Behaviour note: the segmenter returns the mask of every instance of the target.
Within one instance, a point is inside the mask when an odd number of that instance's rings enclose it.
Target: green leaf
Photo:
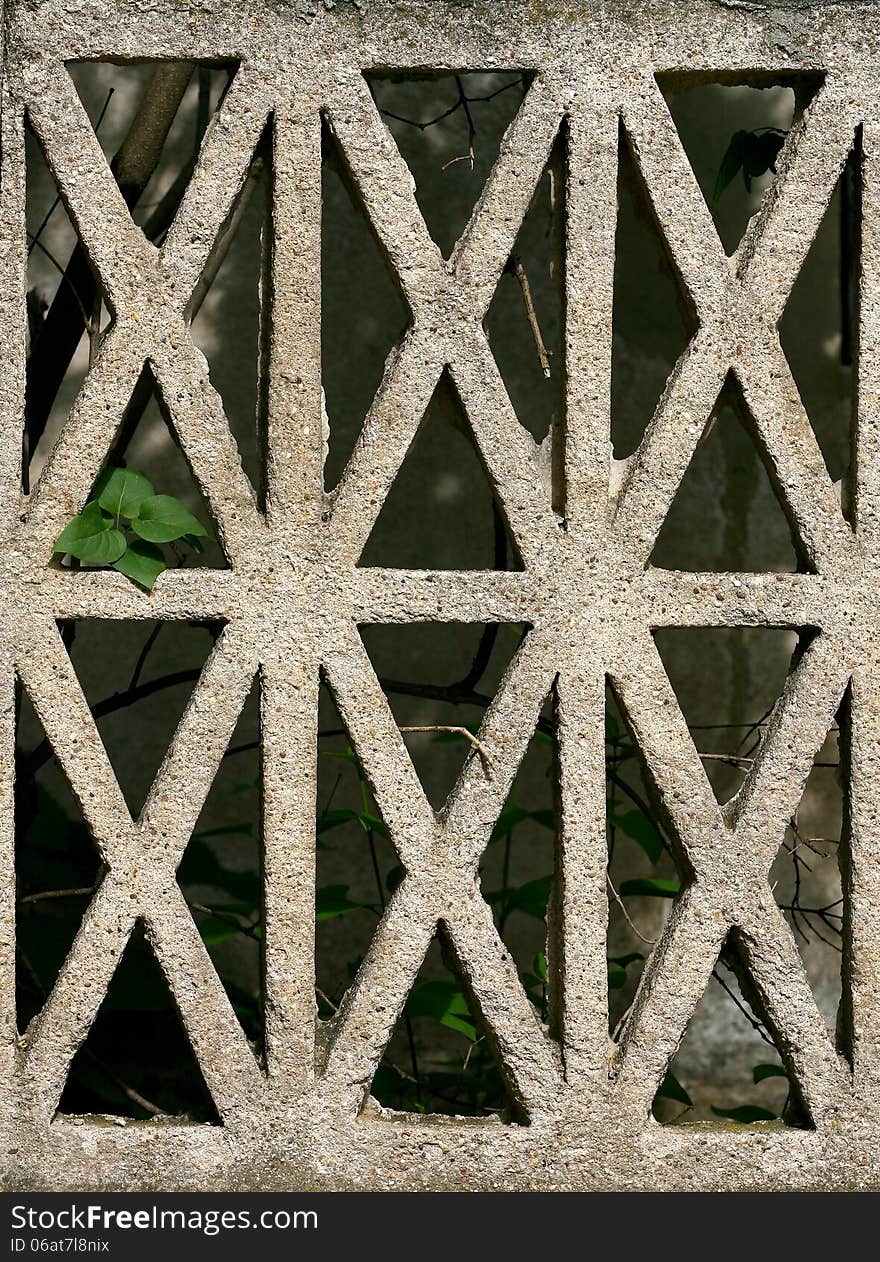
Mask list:
[[[605,741],[615,741],[620,735],[620,728],[619,724],[613,715],[606,715],[605,722]]]
[[[138,514],[131,522],[131,529],[143,539],[156,543],[169,543],[187,535],[198,536],[206,536],[207,532],[200,522],[192,515],[177,498],[166,495],[153,495],[140,501]]]
[[[121,516],[131,518],[137,515],[143,501],[154,493],[152,484],[144,475],[134,470],[118,468],[106,470],[96,485],[98,504],[117,519]]]
[[[744,152],[749,139],[749,133],[740,129],[732,136],[718,171],[713,191],[713,204],[717,204],[722,194],[743,167]]]
[[[156,580],[167,567],[163,554],[157,546],[141,540],[136,540],[127,546],[127,550],[115,562],[113,568],[150,592]]]
[[[507,905],[510,910],[517,910],[543,921],[546,917],[547,908],[553,877],[549,875],[526,883],[509,891]]]
[[[647,816],[642,811],[633,810],[622,814],[611,813],[608,821],[640,846],[653,863],[657,863],[663,852],[664,847],[662,839]]]
[[[227,920],[213,916],[199,916],[198,921],[198,927],[201,938],[206,946],[214,945],[235,936],[240,930]]]
[[[100,565],[111,564],[120,557],[127,547],[124,534],[113,527],[112,519],[104,513],[96,501],[91,501],[65,528],[58,537],[53,548],[54,553],[67,553],[88,564]]]
[[[413,990],[407,1002],[407,1011],[411,1017],[426,1016],[436,1020],[441,1024],[463,1034],[473,1042],[477,1041],[478,1033],[471,1016],[467,1001],[458,984],[454,979],[437,979],[419,983]]]
[[[676,897],[680,891],[680,883],[676,880],[656,878],[641,878],[622,882],[620,889],[621,896],[637,896],[671,898]]]
[[[196,554],[200,555],[204,553],[204,548],[200,541],[195,535],[188,534],[183,536],[183,542],[193,550]]]
[[[347,809],[335,809],[326,811],[317,820],[317,834],[320,835],[334,828],[350,822],[360,822],[360,813]]]
[[[777,1115],[764,1108],[754,1105],[744,1105],[729,1109],[722,1109],[712,1106],[712,1111],[716,1116],[732,1120],[738,1123],[746,1124],[761,1121],[770,1121],[777,1120]]]
[[[693,1102],[688,1093],[676,1078],[668,1069],[656,1094],[660,1097],[674,1100],[687,1106],[691,1106]]]
[[[608,985],[609,989],[620,989],[626,984],[627,976],[626,969],[610,961],[608,963]]]
[[[765,1079],[773,1077],[780,1077],[787,1078],[786,1070],[781,1065],[766,1063],[757,1065],[753,1069],[753,1080],[756,1085]]]
[[[334,918],[363,909],[368,905],[351,901],[348,897],[348,885],[331,885],[316,890],[316,920],[321,921]]]
[[[546,955],[544,952],[539,952],[535,957],[533,963],[533,968],[536,975],[542,982],[546,982],[548,977],[548,969]]]

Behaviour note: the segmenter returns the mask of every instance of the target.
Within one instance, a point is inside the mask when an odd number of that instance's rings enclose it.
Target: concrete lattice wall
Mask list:
[[[109,868],[51,997],[20,1039],[14,1012],[14,886],[2,889],[3,1123],[7,1186],[328,1187],[864,1186],[876,1183],[878,877],[873,850],[877,740],[876,284],[873,29],[869,5],[735,9],[722,4],[373,4],[313,13],[285,4],[6,4],[2,188],[3,468],[4,851],[12,871],[13,680],[27,689]],[[71,574],[49,564],[52,539],[87,498],[146,359],[218,527],[232,569],[166,573],[149,598],[115,574]],[[257,1064],[180,895],[175,870],[256,674],[262,686],[266,932],[266,1066]],[[412,312],[337,492],[324,492],[320,357],[320,113],[325,113]],[[157,252],[133,226],[63,64],[72,59],[144,57],[241,61],[165,246]],[[23,501],[18,463],[24,396],[24,114],[39,139],[116,318],[35,490]],[[143,920],[224,1125],[106,1125],[54,1115],[66,1077],[137,919]],[[492,765],[473,755],[444,813],[430,809],[354,626],[359,623],[492,620],[532,625],[480,730]],[[407,873],[333,1025],[315,1022],[313,917],[317,691],[322,666]],[[133,824],[57,630],[57,618],[225,619],[226,624],[142,813]],[[186,307],[270,116],[274,120],[267,511],[259,510],[203,359],[192,346]],[[525,565],[523,573],[383,570],[356,563],[446,364]],[[447,265],[426,231],[405,166],[364,86],[364,69],[450,68],[536,71],[473,217]],[[686,574],[647,564],[670,504],[730,370],[738,382],[775,484],[801,541],[809,573],[764,575]],[[649,1105],[731,929],[738,930],[745,960],[811,1124],[808,1129],[660,1128]],[[860,367],[851,527],[815,439],[775,330],[852,148],[862,172]],[[621,700],[692,878],[655,949],[618,1045],[607,1034],[604,718],[606,676]],[[365,1103],[370,1081],[439,920],[499,1054],[522,1124],[392,1117]],[[747,784],[723,810],[713,797],[650,632],[663,626],[819,629],[789,681]],[[565,395],[554,478],[514,411],[480,325],[560,128],[566,148]],[[634,455],[615,464],[611,449],[611,319],[620,120],[698,326]],[[750,83],[819,74],[824,81],[786,147],[778,181],[728,262],[654,77],[659,72]],[[481,897],[475,869],[553,682],[558,697],[560,831],[550,941],[552,1021],[540,1026]],[[845,1011],[840,1047],[834,1047],[766,878],[786,826],[849,687]]]

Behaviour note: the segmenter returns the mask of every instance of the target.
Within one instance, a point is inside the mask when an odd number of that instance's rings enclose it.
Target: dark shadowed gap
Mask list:
[[[148,60],[131,63],[84,61],[67,62],[67,68],[104,151],[132,211],[133,218],[151,241],[162,241],[184,195],[210,123],[223,102],[237,70],[237,61],[210,64]],[[163,98],[178,102],[160,148],[151,177],[143,189],[129,189],[119,172],[126,139],[137,124],[139,108],[148,101],[156,70],[179,70],[180,78],[163,91]],[[153,118],[161,116],[154,108]]]
[[[410,312],[392,268],[374,232],[342,152],[326,119],[322,121],[322,153],[321,340],[323,392],[329,430],[324,472],[326,489],[331,490],[338,482],[360,434],[392,351],[398,346],[409,323]],[[352,371],[352,360],[356,357],[358,371]]]
[[[318,1014],[325,1021],[334,1016],[367,951],[382,912],[403,877],[403,870],[329,686],[322,680],[319,704],[318,775],[316,813],[316,977]]]
[[[858,280],[860,264],[861,168],[861,132],[856,143],[790,293],[779,326],[780,341],[831,478],[838,488],[844,514],[853,520],[854,428],[858,350]]]
[[[786,1126],[812,1128],[797,1087],[786,1066],[756,991],[741,960],[735,934],[730,935],[705,991],[693,1014],[653,1102],[653,1116],[664,1125],[681,1125],[710,1121],[737,1129],[752,1127],[775,1129]],[[723,1046],[725,1055],[717,1054]]]
[[[516,968],[521,982],[542,1023],[548,1023],[551,1005],[548,990],[548,905],[552,902],[559,820],[556,786],[556,749],[554,704],[551,696],[543,708],[538,728],[530,739],[503,808],[491,832],[489,843],[480,861],[481,893],[490,906],[498,933]]]
[[[178,870],[177,879],[225,991],[252,1047],[261,1056],[264,1049],[263,954],[262,765],[260,742],[260,683],[255,678]]]
[[[791,129],[795,127],[821,84],[821,75],[809,74],[783,76],[730,74],[726,79],[718,76],[659,74],[657,78],[683,146],[726,252],[732,255],[774,181]]]
[[[28,422],[24,436],[23,483],[25,491],[36,481],[90,367],[98,355],[112,319],[98,275],[81,246],[78,235],[45,158],[43,149],[29,125],[25,129],[26,179],[26,223],[28,239],[27,273],[26,277],[28,332],[26,398]]]
[[[494,1116],[507,1123],[527,1120],[508,1092],[486,1027],[456,959],[447,931],[441,925],[431,944],[385,1052],[384,1058],[371,1083],[367,1110],[374,1102],[387,1109],[419,1113],[488,1118]]]
[[[483,716],[524,638],[525,627],[509,624],[409,623],[361,625],[360,634],[387,697],[394,719],[402,729],[416,727],[439,730],[403,731],[404,743],[430,803],[438,812],[444,805],[468,758],[478,759],[484,775],[492,772],[476,743]],[[431,678],[430,687],[421,681]]]
[[[626,133],[621,124],[618,143],[617,216],[615,242],[612,357],[611,372],[611,425],[614,458],[622,459],[634,453],[661,398],[668,379],[698,326],[693,306],[668,249]]]
[[[394,568],[479,570],[483,569],[522,570],[519,551],[476,446],[471,426],[450,375],[445,371],[380,510],[359,562],[361,566]]]
[[[504,134],[518,112],[532,76],[525,72],[487,71],[440,75],[429,77],[393,72],[369,73],[365,76],[374,100],[414,178],[416,199],[429,231],[445,257],[449,256],[465,228],[499,153]]]
[[[768,474],[769,467],[741,392],[732,374],[727,379],[670,506],[654,548],[650,561],[661,568],[698,571],[757,572],[791,572],[813,568],[780,493]]]
[[[565,314],[564,252],[565,213],[566,141],[561,132],[540,180],[484,321],[491,347],[518,419],[539,444],[558,432],[563,423],[565,398],[564,322]]]
[[[720,803],[727,802],[741,788],[750,773],[766,733],[769,719],[790,674],[812,637],[784,628],[752,627],[668,628],[654,630],[655,643],[710,783]]]
[[[643,972],[644,966],[661,932],[677,895],[690,881],[690,868],[678,845],[676,835],[626,717],[626,711],[609,682],[606,688],[605,740],[608,932],[607,957],[610,1035],[615,1042],[619,1038]]]
[[[201,673],[222,628],[216,623],[128,621],[104,619],[87,619],[59,624],[71,660],[132,817],[138,817]]]
[[[841,1010],[845,909],[841,868],[846,866],[843,777],[846,769],[841,764],[841,723],[847,723],[847,705],[843,706],[815,759],[799,805],[790,822],[768,878],[777,904],[782,908],[802,958],[806,975],[833,1039],[845,1044]]]
[[[142,929],[138,926],[123,953],[86,1040],[74,1057],[58,1110],[60,1114],[106,1114],[146,1120],[163,1113],[195,1122],[219,1123],[218,1115],[183,1027],[172,996]]]
[[[261,507],[265,507],[266,421],[272,237],[272,124],[270,120],[254,154],[242,191],[217,241],[189,306],[193,341],[206,357],[212,384],[219,394],[247,476]]]
[[[58,760],[46,742],[45,733],[24,687],[19,684],[17,694],[15,815],[16,911],[16,1006],[19,1032],[23,1032],[34,1016],[42,1009],[73,943],[84,914],[104,870],[102,860]]]

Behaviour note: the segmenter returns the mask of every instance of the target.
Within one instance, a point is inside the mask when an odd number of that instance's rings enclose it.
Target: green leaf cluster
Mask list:
[[[110,566],[149,592],[168,564],[160,545],[181,541],[198,553],[202,550],[199,540],[209,534],[201,522],[174,496],[155,494],[152,483],[141,473],[133,469],[112,468],[103,474],[96,487],[96,496],[68,524],[55,541],[53,553],[72,556],[87,566]]]

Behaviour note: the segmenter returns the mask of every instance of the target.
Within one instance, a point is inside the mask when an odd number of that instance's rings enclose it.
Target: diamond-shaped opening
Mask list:
[[[852,474],[858,340],[858,280],[860,265],[860,181],[861,133],[839,179],[824,216],[788,298],[779,326],[779,338],[832,480],[839,485],[843,513],[852,521]]]
[[[651,556],[652,565],[685,571],[770,572],[812,571],[812,564],[791,516],[786,511],[785,500],[772,478],[772,469],[735,378],[729,374],[668,511]]]
[[[815,998],[833,1038],[843,1042],[843,1015],[841,1011],[845,913],[841,869],[845,861],[843,832],[844,804],[841,757],[842,736],[841,725],[847,724],[848,706],[845,702],[815,759],[799,806],[787,831],[769,878],[773,894],[793,932]]]
[[[435,810],[441,810],[468,759],[479,759],[486,775],[491,774],[489,755],[479,740],[479,728],[485,711],[523,639],[527,628],[511,624],[412,623],[404,624],[369,624],[360,626],[361,637],[404,738],[410,757],[428,798]]]
[[[378,1105],[390,1110],[463,1117],[495,1117],[507,1123],[528,1122],[507,1087],[475,998],[465,982],[446,929],[440,924],[371,1084],[367,1110]]]
[[[664,926],[677,895],[690,880],[689,865],[678,847],[675,835],[636,742],[628,726],[625,710],[610,684],[606,686],[605,738],[608,924],[607,953],[609,1000],[609,1032],[615,1041],[620,1035],[647,959]]]
[[[269,294],[272,242],[272,157],[273,125],[270,120],[257,147],[239,197],[216,242],[189,306],[193,341],[206,357],[212,384],[219,393],[247,475],[261,507],[265,506],[265,458],[268,373]]]
[[[811,1124],[797,1085],[786,1066],[758,994],[742,963],[735,933],[730,934],[706,990],[688,1024],[681,1043],[656,1094],[653,1105],[654,1117],[663,1124],[681,1125],[710,1121],[743,1128],[758,1126],[763,1129],[791,1126],[810,1129]]]
[[[320,693],[317,801],[316,904],[316,999],[319,1015],[324,1021],[334,1016],[366,953],[376,929],[378,919],[404,873],[329,687],[323,679]]]
[[[192,567],[229,568],[217,524],[176,435],[173,425],[163,403],[161,392],[149,365],[145,365],[124,415],[117,435],[89,497],[90,502],[99,496],[101,479],[114,469],[127,469],[144,475],[150,483],[154,494],[176,497],[208,533],[197,538],[187,537],[170,543],[149,545],[164,562],[166,568]],[[130,545],[140,546],[124,515],[116,521]],[[69,558],[64,564],[80,565]]]
[[[490,345],[519,420],[538,443],[547,444],[548,457],[553,438],[563,423],[565,394],[564,329],[565,307],[564,262],[566,138],[561,130],[519,232],[512,252],[484,320]]]
[[[820,75],[730,72],[722,76],[660,74],[656,77],[726,252],[733,255],[751,219],[758,210],[774,180],[784,146],[790,142],[790,134],[821,84]]]
[[[181,61],[149,59],[123,63],[87,60],[67,62],[67,68],[134,219],[150,240],[159,245],[171,224],[193,172],[209,124],[222,103],[238,67],[236,61],[197,64]]]
[[[15,814],[16,892],[16,1003],[18,1027],[21,1033],[42,1007],[53,986],[72,945],[86,909],[104,871],[100,855],[60,765],[51,749],[26,690],[20,684],[17,693]]]
[[[430,233],[444,256],[448,257],[464,231],[498,155],[505,132],[516,115],[533,76],[523,71],[483,71],[428,76],[390,71],[365,75],[377,106],[414,178],[416,198]]]
[[[222,628],[219,623],[129,621],[105,619],[87,619],[59,624],[70,658],[132,817],[138,816],[206,662]]]
[[[95,359],[112,320],[105,293],[78,236],[36,135],[28,125],[25,130],[26,173],[27,287],[28,346],[26,385],[26,422],[22,464],[23,486],[26,493],[39,475],[89,369]]]
[[[374,231],[342,152],[326,119],[322,121],[321,351],[323,392],[329,430],[324,475],[328,491],[338,483],[380,384],[389,355],[402,339],[411,317],[396,276]],[[352,371],[352,358],[357,357],[357,371]]]
[[[359,562],[360,566],[398,568],[475,570],[482,569],[522,570],[519,551],[476,445],[468,418],[449,372],[445,371],[398,473],[384,501]]]
[[[167,1115],[195,1122],[219,1124],[216,1108],[208,1091],[171,994],[142,930],[139,925],[124,951],[88,1036],[74,1057],[58,1111],[67,1115],[99,1114],[148,1120]]]
[[[215,968],[253,1049],[261,1055],[264,1049],[262,850],[262,764],[260,742],[260,682],[256,677],[244,705],[225,754],[183,856],[176,876]]]
[[[615,242],[612,356],[611,373],[611,423],[614,457],[622,459],[634,453],[676,364],[698,327],[693,305],[669,251],[626,132],[621,123],[618,144],[617,217]]]
[[[517,969],[521,981],[542,1022],[547,1023],[551,1015],[548,991],[548,911],[555,872],[558,819],[556,784],[555,698],[551,696],[544,705],[535,733],[529,743],[503,809],[496,822],[480,864],[480,877],[483,896],[492,908],[495,925]]]
[[[791,673],[813,637],[814,632],[764,627],[657,628],[653,635],[665,669],[717,800],[722,804],[730,800],[744,784],[752,768],[773,711]]]

